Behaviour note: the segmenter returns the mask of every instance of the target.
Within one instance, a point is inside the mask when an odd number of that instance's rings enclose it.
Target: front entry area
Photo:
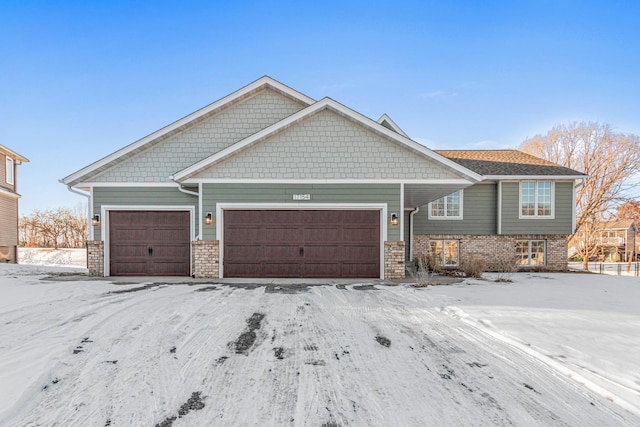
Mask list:
[[[115,276],[188,276],[190,272],[190,213],[186,211],[115,211],[109,211],[109,259],[110,275]]]
[[[223,265],[225,277],[332,278],[379,278],[381,249],[380,210],[224,210],[224,224]]]

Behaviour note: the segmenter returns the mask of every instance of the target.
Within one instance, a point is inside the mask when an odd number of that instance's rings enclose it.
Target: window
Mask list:
[[[459,263],[459,240],[430,240],[430,253],[437,261],[442,266],[457,266]]]
[[[517,264],[524,266],[542,266],[546,264],[546,240],[523,240],[521,241],[516,241],[516,250]]]
[[[12,158],[6,157],[6,182],[9,184],[14,184],[14,163]]]
[[[462,189],[437,200],[429,204],[428,217],[430,219],[463,219]]]
[[[552,182],[548,181],[523,181],[520,187],[520,217],[542,217],[553,218],[552,190]]]

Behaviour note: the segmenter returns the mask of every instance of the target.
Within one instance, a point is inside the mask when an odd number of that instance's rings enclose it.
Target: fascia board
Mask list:
[[[590,177],[587,175],[486,175],[482,177],[486,180],[499,180],[503,181],[508,180],[525,180],[529,179],[546,180],[566,180],[585,179]]]
[[[0,151],[3,151],[7,153],[9,157],[13,158],[15,160],[22,162],[29,162],[29,160],[25,157],[12,150],[5,146],[1,144],[0,145]]]
[[[189,123],[210,112],[220,108],[253,91],[265,86],[269,86],[286,94],[308,105],[315,103],[315,100],[267,76],[264,76],[259,79],[240,89],[194,112],[163,128],[109,155],[66,177],[61,179],[61,182],[67,185],[104,166],[116,160],[164,135]]]
[[[169,178],[179,181],[189,178],[203,169],[212,165],[255,143],[276,133],[298,121],[302,120],[319,111],[328,108],[340,113],[385,136],[439,163],[443,164],[477,182],[482,180],[482,176],[434,152],[410,139],[387,128],[367,117],[329,98],[323,99],[267,128],[233,145],[178,172]]]

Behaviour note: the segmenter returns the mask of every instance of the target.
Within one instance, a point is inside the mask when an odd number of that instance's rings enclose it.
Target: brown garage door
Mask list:
[[[190,213],[185,211],[109,211],[110,272],[111,276],[188,276],[190,272],[189,264],[190,258]]]
[[[297,277],[320,278],[380,278],[380,211],[349,210],[225,210],[224,215],[224,277]]]

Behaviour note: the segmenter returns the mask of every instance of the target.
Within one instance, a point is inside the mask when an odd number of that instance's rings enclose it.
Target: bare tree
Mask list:
[[[619,219],[632,219],[640,222],[640,200],[629,200],[620,205],[616,208],[617,210],[616,217]]]
[[[20,245],[25,247],[66,248],[77,248],[85,246],[87,235],[87,221],[86,208],[79,207],[73,210],[66,208],[58,208],[54,210],[38,210],[34,211],[29,215],[20,217],[19,222],[19,234]]]
[[[609,217],[616,206],[628,201],[640,184],[640,180],[633,178],[640,173],[640,139],[637,135],[614,132],[609,125],[590,122],[575,122],[568,125],[556,126],[545,135],[538,135],[522,143],[520,149],[531,154],[582,172],[591,177],[578,187],[576,194],[577,215],[576,228],[579,232],[571,236],[570,244],[577,248],[585,266],[589,259],[596,251],[595,244],[599,222]]]

